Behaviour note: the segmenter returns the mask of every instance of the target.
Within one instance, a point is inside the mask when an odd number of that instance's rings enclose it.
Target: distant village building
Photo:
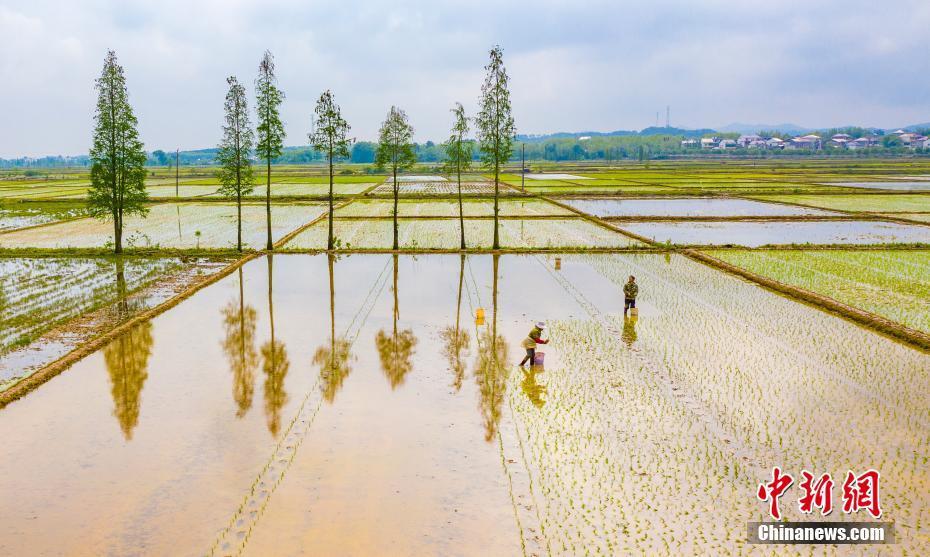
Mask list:
[[[744,134],[739,137],[736,141],[740,147],[747,148],[756,143],[764,141],[762,137],[758,135],[754,134]]]
[[[872,147],[878,145],[878,141],[877,137],[873,136],[865,136],[855,139],[851,140],[846,143],[846,148],[851,150],[862,149]]]
[[[765,141],[766,147],[770,149],[784,149],[785,145],[785,141],[781,139],[776,137],[772,137]]]
[[[735,140],[729,139],[723,139],[718,142],[717,148],[722,150],[735,148],[739,145]]]
[[[686,139],[681,141],[681,147],[684,148],[695,148],[699,146],[699,142],[695,139]]]
[[[701,138],[700,143],[702,149],[712,149],[717,147],[719,143],[719,138],[715,137],[708,138]]]
[[[822,140],[820,136],[813,134],[809,134],[807,135],[793,138],[789,140],[787,147],[791,149],[799,149],[818,150],[822,148]]]

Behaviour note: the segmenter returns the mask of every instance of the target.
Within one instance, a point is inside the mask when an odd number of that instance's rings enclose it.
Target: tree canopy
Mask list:
[[[127,215],[146,215],[148,210],[144,203],[148,198],[144,183],[146,155],[137,130],[138,123],[128,99],[128,93],[123,68],[119,65],[115,52],[111,50],[107,54],[101,74],[95,85],[98,95],[92,146],[90,150],[91,172],[91,186],[88,193],[89,212],[93,216],[104,219],[112,219],[114,226],[114,252],[122,253],[123,218]]]

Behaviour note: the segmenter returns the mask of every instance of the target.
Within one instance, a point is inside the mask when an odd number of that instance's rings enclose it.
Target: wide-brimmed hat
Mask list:
[[[542,329],[544,329],[546,326],[544,322],[541,321],[536,323],[536,327]]]

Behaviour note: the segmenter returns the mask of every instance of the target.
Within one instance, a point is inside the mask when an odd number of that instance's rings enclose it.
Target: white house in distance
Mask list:
[[[776,137],[764,137],[757,134],[742,134],[735,140],[722,138],[715,136],[698,139],[688,138],[680,142],[682,148],[694,148],[724,150],[737,148],[750,149],[767,149],[771,150],[788,149],[821,150],[825,148],[857,150],[882,145],[881,131],[875,131],[862,137],[854,138],[851,134],[841,133],[834,134],[826,141],[820,135],[810,134],[794,137],[786,140]],[[902,130],[897,130],[890,134],[898,137],[903,145],[912,148],[925,148],[930,149],[930,137],[913,132]]]
[[[822,139],[820,136],[813,134],[808,134],[808,135],[792,138],[787,142],[787,148],[792,149],[801,149],[818,150],[822,148]]]
[[[859,138],[850,140],[845,143],[845,148],[852,150],[861,149],[872,147],[878,145],[879,142],[877,138],[873,136],[865,136]]]

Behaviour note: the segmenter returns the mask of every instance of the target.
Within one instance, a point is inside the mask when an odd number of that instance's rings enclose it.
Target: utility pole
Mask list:
[[[526,172],[525,159],[525,143],[522,143],[522,152],[521,175],[521,188],[525,194],[525,176]]]
[[[666,128],[670,128],[670,105],[667,105],[666,114]]]
[[[176,171],[176,197],[179,197],[179,149],[180,148],[176,149],[176,159],[175,163]]]

